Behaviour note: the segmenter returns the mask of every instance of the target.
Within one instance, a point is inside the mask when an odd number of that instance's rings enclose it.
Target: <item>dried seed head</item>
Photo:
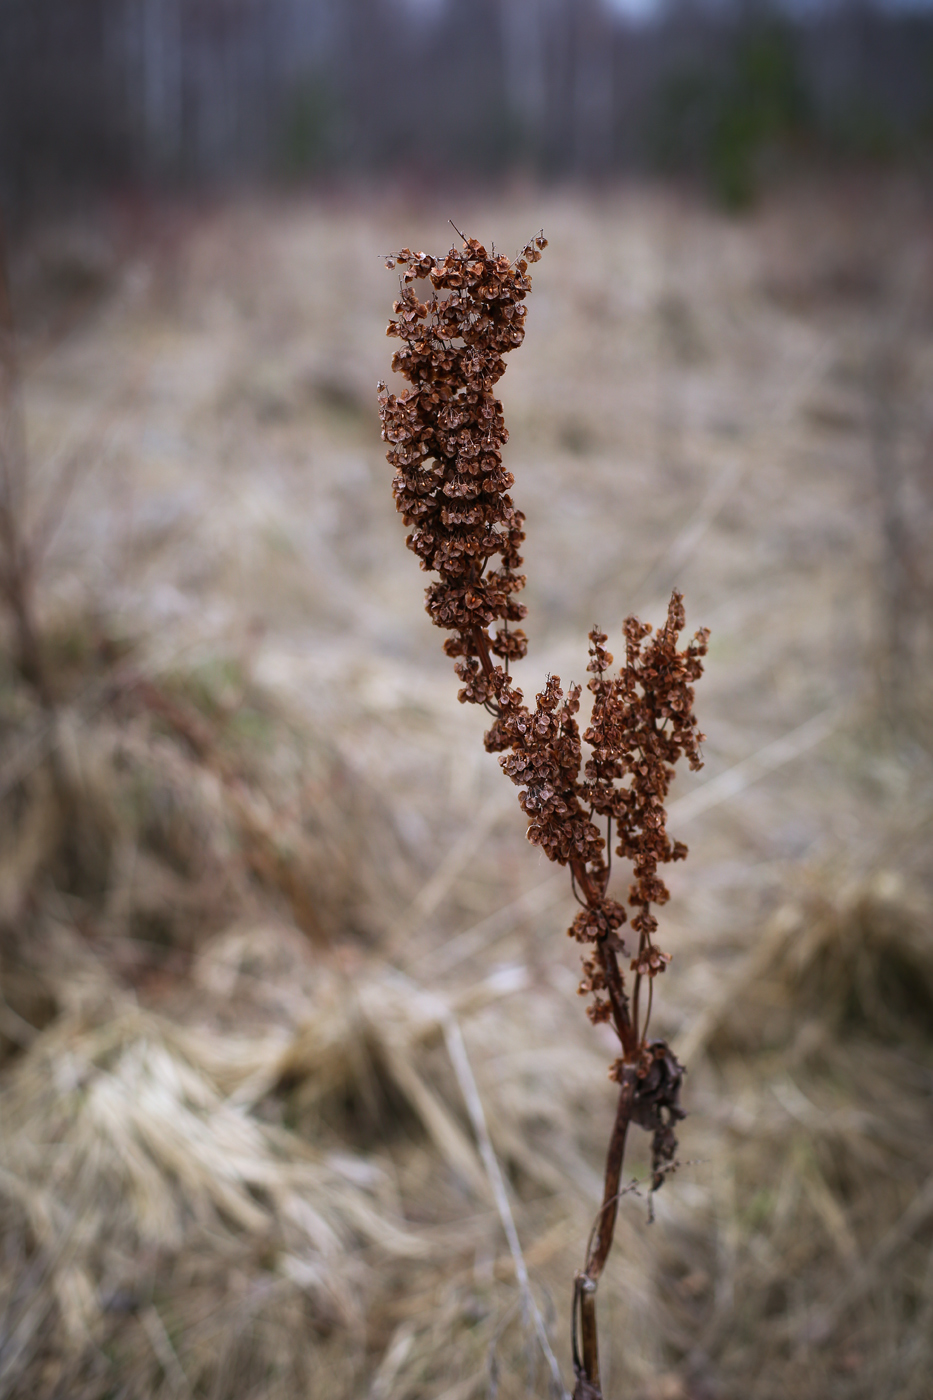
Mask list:
[[[508,438],[494,386],[505,370],[504,355],[521,343],[524,335],[524,299],[531,287],[527,264],[538,260],[547,241],[539,234],[514,261],[489,253],[477,239],[468,238],[441,259],[405,248],[385,259],[388,267],[402,269],[400,294],[386,332],[403,343],[391,364],[412,386],[400,396],[378,386],[383,438],[389,445],[388,459],[396,471],[393,487],[397,508],[412,531],[407,541],[425,569],[440,576],[427,590],[427,611],[436,625],[459,634],[447,647],[448,654],[486,659],[491,654],[510,662],[526,654],[525,634],[508,626],[523,619],[525,608],[513,597],[525,583],[519,571],[524,518],[507,495],[514,478],[502,468],[502,449]],[[487,704],[489,690],[465,684],[462,699]],[[432,293],[422,302],[411,283],[428,281]],[[506,624],[490,636],[488,629],[496,621]],[[498,556],[499,568],[488,566]]]
[[[401,396],[379,386],[383,438],[388,444],[396,505],[410,531],[407,542],[425,570],[438,575],[426,590],[426,609],[435,624],[451,633],[444,645],[462,683],[459,700],[483,705],[494,717],[484,742],[520,790],[519,801],[528,818],[528,838],[557,863],[570,866],[582,908],[568,932],[585,946],[581,991],[593,998],[588,1014],[594,1022],[613,1020],[629,1059],[646,1056],[673,1096],[670,1113],[656,1131],[658,1164],[671,1160],[676,1100],[673,1057],[653,1060],[638,1019],[638,988],[664,971],[670,959],[652,940],[658,924],[653,909],[670,898],[658,867],[686,857],[687,847],[667,836],[665,804],[678,758],[686,757],[692,770],[702,766],[693,701],[709,634],[703,629],[683,651],[677,645],[685,620],[682,596],[673,592],[665,623],[658,632],[631,616],[624,622],[625,662],[614,676],[605,632],[590,633],[591,719],[583,737],[591,752],[582,768],[578,685],[564,693],[558,677],[550,677],[530,710],[508,675],[510,663],[525,656],[528,640],[518,627],[526,609],[515,599],[525,582],[520,570],[524,518],[507,494],[514,480],[501,464],[508,436],[494,386],[505,370],[504,355],[523,341],[529,265],[538,262],[547,240],[538,234],[513,263],[468,237],[441,260],[406,248],[386,259],[401,271],[400,292],[387,333],[401,342],[391,364],[411,385]],[[616,827],[616,854],[632,862],[631,928],[638,941],[629,966],[636,979],[633,1021],[617,958],[626,951],[618,931],[626,921],[625,906],[605,895],[609,876],[607,843],[594,818]],[[416,282],[430,284],[422,301],[413,287]]]
[[[665,803],[677,760],[685,755],[692,770],[703,766],[698,746],[702,740],[693,711],[693,683],[702,673],[702,657],[707,653],[708,631],[702,629],[682,652],[676,648],[685,620],[682,595],[673,592],[665,624],[649,642],[653,628],[630,616],[625,623],[626,661],[616,677],[606,675],[612,659],[603,646],[607,636],[595,629],[590,635],[590,691],[595,695],[591,721],[583,737],[593,752],[585,767],[579,796],[596,812],[615,820],[618,840],[615,853],[632,861],[635,877],[629,889],[629,903],[637,910],[631,926],[640,936],[640,947],[630,967],[639,977],[654,977],[664,970],[671,958],[651,942],[658,923],[650,907],[667,903],[669,892],[657,873],[659,865],[686,857],[687,847],[667,837]]]

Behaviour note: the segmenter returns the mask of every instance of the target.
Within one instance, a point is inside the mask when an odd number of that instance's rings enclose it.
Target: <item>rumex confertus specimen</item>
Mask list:
[[[664,1041],[648,1040],[653,984],[671,959],[655,944],[656,908],[670,898],[658,867],[685,858],[688,848],[667,836],[665,804],[677,761],[684,756],[693,771],[702,767],[692,685],[702,673],[708,633],[704,628],[682,649],[677,648],[685,620],[682,596],[674,591],[665,623],[657,632],[632,616],[625,621],[625,663],[615,675],[604,632],[590,632],[591,717],[582,737],[590,752],[584,763],[578,720],[581,688],[550,676],[530,709],[509,673],[510,663],[526,655],[520,592],[524,518],[508,494],[514,479],[502,466],[502,450],[508,438],[495,385],[505,371],[504,355],[522,343],[531,264],[538,262],[547,241],[538,234],[513,262],[467,237],[441,260],[406,248],[386,259],[388,268],[401,268],[400,292],[387,333],[402,342],[391,364],[412,386],[399,396],[379,385],[382,433],[394,471],[393,494],[423,569],[438,575],[425,592],[431,621],[451,633],[444,644],[461,680],[460,701],[483,705],[493,718],[484,743],[520,790],[519,801],[528,819],[528,837],[556,862],[569,868],[580,911],[567,932],[584,946],[581,993],[591,995],[589,1017],[613,1026],[621,1050],[609,1073],[621,1088],[606,1168],[604,1199],[574,1292],[573,1344],[577,1400],[600,1398],[595,1289],[612,1244],[628,1125],[633,1122],[652,1134],[652,1191],[675,1166],[683,1068]],[[613,841],[616,854],[632,863],[627,904],[608,895]],[[631,912],[632,950],[621,935]],[[413,284],[429,284],[422,301]]]

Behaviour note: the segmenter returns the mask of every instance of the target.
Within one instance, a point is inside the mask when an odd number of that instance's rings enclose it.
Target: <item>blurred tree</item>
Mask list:
[[[774,158],[808,146],[857,158],[899,155],[930,139],[933,14],[870,10],[859,0],[816,8],[800,19],[764,8],[700,7],[690,0],[635,18],[607,0],[379,0],[0,0],[0,199],[9,207],[69,186],[215,181],[247,174],[309,175],[326,168],[493,172],[513,167],[590,177],[647,164],[701,173],[721,200],[735,209],[747,205]]]
[[[798,142],[812,129],[812,110],[803,76],[797,38],[788,22],[756,17],[746,24],[718,63],[689,65],[673,73],[660,89],[654,138],[656,158],[665,169],[698,169],[704,171],[717,198],[729,208],[745,208],[754,198],[765,157]]]

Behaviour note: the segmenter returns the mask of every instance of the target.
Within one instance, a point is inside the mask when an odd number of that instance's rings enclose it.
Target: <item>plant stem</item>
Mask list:
[[[574,1365],[576,1377],[574,1400],[601,1400],[602,1395],[599,1370],[596,1300],[598,1282],[612,1246],[617,1213],[627,1133],[633,1110],[636,1074],[634,1066],[626,1065],[624,1069],[615,1118],[607,1156],[603,1200],[589,1244],[585,1269],[575,1277],[574,1304]],[[582,1355],[578,1354],[576,1320],[579,1312],[579,1333]]]

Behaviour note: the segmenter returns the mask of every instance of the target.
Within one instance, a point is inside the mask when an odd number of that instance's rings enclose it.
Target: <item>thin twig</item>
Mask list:
[[[531,1315],[538,1340],[550,1370],[556,1393],[564,1400],[569,1400],[558,1363],[551,1347],[542,1315],[531,1291],[528,1272],[511,1209],[505,1183],[489,1134],[482,1102],[466,1049],[459,1023],[445,1006],[441,1016],[446,1046],[473,1128],[481,1157],[512,1257],[516,1275],[525,1306]]]

